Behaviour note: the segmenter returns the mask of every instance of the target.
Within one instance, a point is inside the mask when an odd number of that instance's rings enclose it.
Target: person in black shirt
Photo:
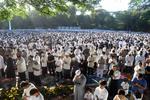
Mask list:
[[[7,66],[6,70],[6,74],[7,78],[13,79],[14,77],[15,79],[15,71],[16,67],[15,66],[14,61],[10,55],[7,55],[6,58],[6,64]]]
[[[55,75],[55,60],[53,55],[49,53],[48,54],[48,59],[47,64],[49,71],[50,75]]]
[[[147,88],[150,89],[150,62],[149,62],[145,63],[148,65],[145,67],[145,78],[147,82]],[[150,59],[148,60],[150,61]]]

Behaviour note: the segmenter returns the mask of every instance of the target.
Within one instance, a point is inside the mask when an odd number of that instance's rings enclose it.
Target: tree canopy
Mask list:
[[[102,9],[94,10],[95,5],[100,4],[98,3],[102,0],[0,0],[0,20],[12,20],[13,28],[39,28],[37,27],[46,28],[56,28],[60,26],[78,26],[82,28],[87,28],[92,29],[90,28],[102,29],[106,29],[134,31],[146,31],[150,32],[150,28],[149,30],[150,24],[150,0],[131,0],[130,5],[128,10],[124,11],[113,12],[109,12],[105,10]],[[0,23],[0,28],[4,28],[5,30],[7,23],[4,21]],[[86,14],[86,10],[91,10],[91,14],[90,15]],[[76,15],[76,13],[79,9],[81,11],[81,15]],[[34,8],[34,10],[30,10],[30,8]],[[22,16],[25,19],[21,19]]]
[[[14,18],[12,17],[18,16],[25,17],[27,15],[27,11],[28,7],[32,7],[41,14],[44,15],[51,15],[49,16],[56,15],[58,13],[66,12],[68,11],[68,7],[70,7],[66,4],[69,3],[69,2],[78,7],[89,9],[92,9],[94,4],[96,4],[97,1],[100,1],[98,0],[0,0],[0,20],[11,20]]]

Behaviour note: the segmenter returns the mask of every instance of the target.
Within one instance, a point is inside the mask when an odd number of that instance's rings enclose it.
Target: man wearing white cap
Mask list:
[[[84,96],[86,81],[86,77],[82,74],[80,70],[76,70],[75,75],[73,79],[74,85],[74,100],[84,100]]]

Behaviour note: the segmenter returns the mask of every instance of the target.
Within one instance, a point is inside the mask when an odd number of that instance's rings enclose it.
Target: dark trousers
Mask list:
[[[88,67],[88,75],[93,75],[94,73],[94,68],[92,68]]]
[[[35,76],[34,74],[34,81],[37,86],[41,86],[41,77],[39,76]]]
[[[29,72],[28,75],[29,73],[29,81],[32,82],[34,81],[34,77],[33,72]]]
[[[115,80],[111,79],[111,80],[108,87],[109,94],[110,100],[112,100],[112,98],[116,95],[119,88],[119,80]]]
[[[26,76],[25,72],[23,72],[19,73],[20,82],[21,81],[26,81]]]
[[[5,77],[5,74],[4,69],[0,69],[0,77]]]
[[[42,76],[44,76],[44,78],[47,74],[47,67],[42,67]]]
[[[61,80],[63,75],[62,76],[62,72],[56,72],[57,81],[60,81]]]
[[[8,69],[10,70],[6,70],[6,74],[7,78],[15,78],[16,77],[15,72],[15,70],[13,69]]]
[[[150,89],[150,74],[146,75],[144,77],[147,82],[147,88]]]
[[[55,75],[55,64],[48,64],[48,68],[50,75]]]
[[[70,70],[64,69],[63,68],[63,73],[64,79],[66,79],[70,78]]]

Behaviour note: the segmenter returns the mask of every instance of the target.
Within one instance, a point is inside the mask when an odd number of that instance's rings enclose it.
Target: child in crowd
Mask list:
[[[84,100],[94,100],[94,94],[93,96],[92,91],[89,87],[88,89],[87,87],[86,92],[84,96]]]

